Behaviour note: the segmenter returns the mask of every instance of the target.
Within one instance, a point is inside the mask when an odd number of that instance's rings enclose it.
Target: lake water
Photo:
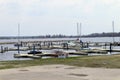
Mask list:
[[[82,41],[87,42],[113,42],[113,37],[96,37],[92,38],[81,38]],[[40,39],[42,38],[38,39],[20,39],[20,41],[42,41],[55,40],[76,40],[76,38],[46,38]],[[19,40],[17,39],[0,39],[0,42],[17,42]],[[114,37],[114,39],[116,42],[120,42],[120,37]]]
[[[0,61],[9,60],[29,60],[29,58],[13,58],[15,57],[13,55],[18,52],[16,51],[8,51],[10,52],[0,53]],[[84,42],[113,42],[113,38],[111,37],[96,37],[94,38],[82,38],[80,39]],[[54,40],[76,40],[76,38],[45,38],[43,39],[20,39],[20,41],[41,41]],[[16,42],[19,40],[15,39],[1,39],[0,42]],[[1,46],[5,47],[14,48],[14,45],[12,44],[8,44],[6,45],[0,45]],[[120,37],[115,37],[114,40],[115,38],[115,42],[120,42]],[[51,50],[43,50],[43,52],[51,52]],[[26,53],[29,51],[21,51],[21,53]],[[119,47],[116,48],[120,49]]]

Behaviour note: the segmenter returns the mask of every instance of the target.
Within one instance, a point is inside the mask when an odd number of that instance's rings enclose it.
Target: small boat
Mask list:
[[[42,51],[31,51],[29,52],[27,53],[29,54],[42,54]]]

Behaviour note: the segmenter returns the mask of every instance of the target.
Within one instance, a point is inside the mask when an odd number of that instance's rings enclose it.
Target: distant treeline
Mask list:
[[[88,35],[84,35],[81,37],[114,37],[112,36],[116,37],[120,37],[120,32],[112,33],[113,32],[108,33],[102,32],[104,33],[93,33]]]
[[[18,36],[20,37],[16,36],[4,36],[0,37],[0,39],[19,39],[17,38],[22,39],[31,39],[44,38],[77,38],[81,36],[74,35],[66,36],[68,35],[64,35],[58,34],[60,35],[48,35],[34,36]],[[120,32],[116,33],[118,32],[114,33],[108,33],[102,32],[104,33],[94,33],[87,35],[83,35],[80,37],[114,37],[112,36],[116,37],[120,37]]]

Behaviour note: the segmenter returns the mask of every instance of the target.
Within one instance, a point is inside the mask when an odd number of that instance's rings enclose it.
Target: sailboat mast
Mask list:
[[[114,21],[112,21],[112,23],[113,33],[112,37],[113,35],[113,44],[115,42],[114,35]]]
[[[20,52],[20,48],[19,50],[20,46],[20,24],[18,22],[18,55]]]
[[[80,38],[81,40],[81,33],[82,23],[77,23],[77,34],[78,40]]]
[[[18,45],[20,42],[20,38],[19,40],[20,36],[20,24],[18,22]]]
[[[82,23],[80,23],[80,41],[81,39],[81,33]]]
[[[79,23],[77,23],[77,38],[79,38]]]

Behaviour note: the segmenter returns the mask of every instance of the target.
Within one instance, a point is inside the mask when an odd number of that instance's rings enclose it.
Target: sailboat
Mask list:
[[[18,49],[18,53],[20,53],[19,47],[23,45],[22,44],[20,41],[20,24],[18,24],[18,38],[17,36],[18,42],[13,45],[16,46]]]
[[[82,24],[81,23],[77,23],[77,42],[82,42],[81,37],[81,28]]]
[[[41,56],[33,55],[35,54],[38,53],[36,54],[41,53],[39,54],[43,53],[41,51],[37,52],[33,51],[33,52],[29,52],[29,54],[24,53],[26,54],[20,54],[20,46],[22,46],[22,44],[20,40],[20,24],[18,24],[18,38],[17,36],[18,42],[17,41],[16,45],[18,52],[17,54],[14,54],[14,57],[17,58],[35,58],[36,59],[41,58]],[[33,54],[31,53],[35,53]],[[35,48],[35,47],[34,46],[34,48]]]

